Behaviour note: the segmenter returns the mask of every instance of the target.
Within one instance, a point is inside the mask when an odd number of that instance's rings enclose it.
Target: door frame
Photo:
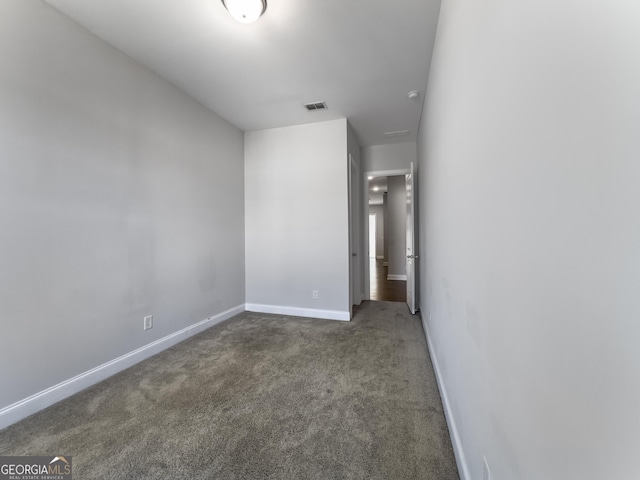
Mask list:
[[[405,176],[411,172],[411,168],[405,168],[401,169],[379,170],[367,171],[363,172],[363,205],[367,207],[363,213],[363,232],[366,232],[363,244],[361,247],[361,251],[368,252],[369,232],[369,176]],[[368,260],[367,262],[363,262],[364,272],[364,292],[365,300],[370,300],[370,268]],[[417,216],[414,219],[414,229],[418,228],[417,221]]]
[[[416,232],[416,204],[416,184],[414,164],[412,161],[410,168],[410,173],[405,176],[406,212],[406,257],[405,261],[407,281],[406,286],[406,302],[412,314],[416,313],[418,309],[418,304],[416,295],[417,287],[417,281],[416,276],[418,271],[416,261],[420,258],[417,251]]]
[[[362,226],[361,218],[362,213],[362,185],[359,181],[361,177],[360,174],[360,167],[354,159],[352,154],[348,153],[347,169],[348,183],[348,207],[349,239],[349,300],[350,318],[353,318],[353,307],[361,304],[363,299],[361,280],[363,276],[363,256],[362,241],[363,235],[368,240],[368,233],[366,236],[359,233]]]

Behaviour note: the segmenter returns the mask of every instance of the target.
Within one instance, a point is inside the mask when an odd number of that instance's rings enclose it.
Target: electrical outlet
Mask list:
[[[489,468],[487,460],[485,456],[483,456],[483,480],[491,480],[491,472]]]
[[[149,316],[145,316],[144,319],[143,327],[145,331],[146,330],[151,329],[153,326],[153,316],[151,315]]]
[[[313,290],[312,293],[312,297],[313,299],[317,299],[319,298],[318,294],[318,290]]]

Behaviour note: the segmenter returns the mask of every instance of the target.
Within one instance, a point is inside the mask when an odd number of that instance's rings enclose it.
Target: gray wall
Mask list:
[[[348,317],[350,309],[349,294],[349,266],[350,262],[348,192],[347,123],[345,119],[325,122],[250,132],[245,133],[246,249],[246,299],[253,309],[286,312],[293,308],[297,314],[323,315],[327,312],[337,312]],[[318,290],[318,299],[312,299],[312,290]]]
[[[640,470],[640,347],[640,209],[640,54],[640,3],[628,1],[589,2],[534,0],[499,2],[484,0],[444,0],[419,138],[422,252],[422,309],[449,408],[452,432],[470,479],[483,479],[482,464],[485,455],[494,480],[624,480],[638,477]]]
[[[388,199],[388,194],[386,191],[383,195],[383,215],[385,218],[389,216]],[[389,251],[389,242],[385,240],[384,245],[384,249],[383,253],[384,265],[388,267]],[[389,223],[385,221],[383,225],[385,239],[389,238]]]
[[[406,210],[407,206],[406,185],[404,176],[390,176],[388,179],[388,189],[387,200],[388,206],[386,218],[387,232],[388,258],[388,275],[399,275],[406,276]]]
[[[409,170],[411,162],[416,162],[416,142],[407,142],[391,144],[362,147],[362,159],[363,167],[365,172],[396,170],[400,169]]]
[[[0,408],[24,398],[217,313],[244,303],[243,139],[243,133],[42,2],[33,1],[0,1],[0,244],[0,366]],[[154,315],[154,328],[143,332],[143,315]]]

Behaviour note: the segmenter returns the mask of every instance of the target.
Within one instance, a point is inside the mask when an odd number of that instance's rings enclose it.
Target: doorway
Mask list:
[[[368,228],[364,231],[368,232],[368,280],[369,300],[405,302],[407,298],[406,269],[404,260],[405,256],[406,214],[406,191],[404,175],[374,175],[368,174],[367,181]]]

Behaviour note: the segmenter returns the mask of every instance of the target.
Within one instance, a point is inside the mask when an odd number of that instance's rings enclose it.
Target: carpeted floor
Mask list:
[[[0,432],[0,455],[72,455],[75,479],[301,479],[378,479],[383,480],[422,479],[445,480],[458,479],[451,443],[419,318],[410,315],[405,304],[388,302],[364,302],[351,323],[251,313],[243,313]]]

